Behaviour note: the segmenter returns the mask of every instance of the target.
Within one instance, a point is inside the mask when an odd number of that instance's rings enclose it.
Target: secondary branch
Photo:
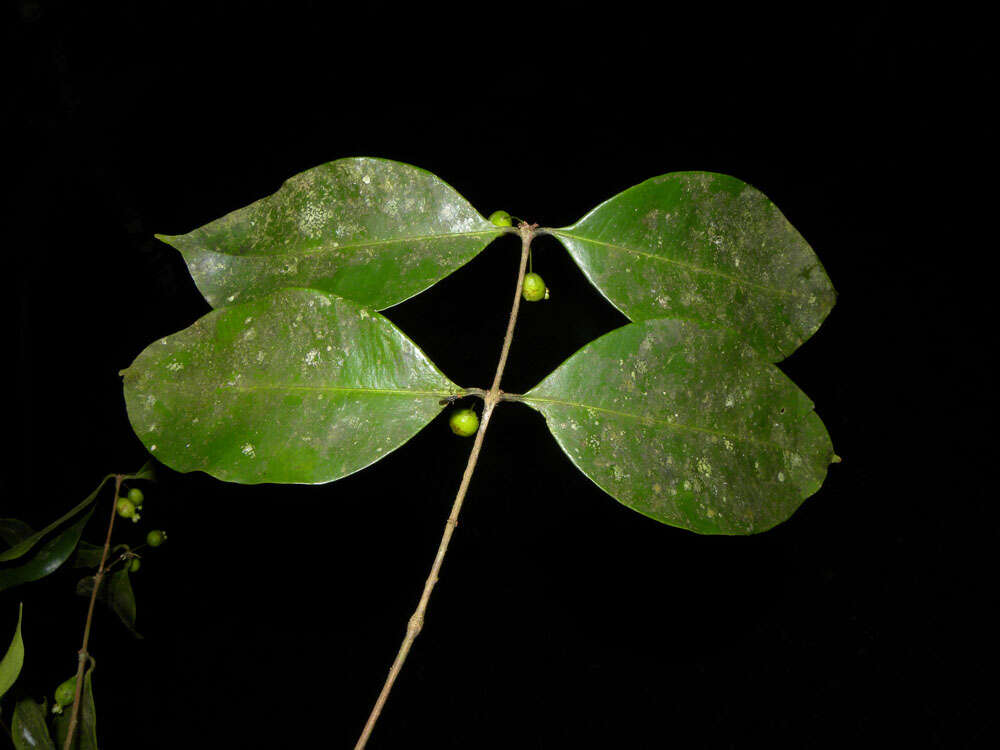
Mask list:
[[[81,648],[78,653],[78,665],[73,705],[63,750],[71,750],[75,732],[79,717],[85,665],[89,657],[88,649],[89,639],[97,596],[104,576],[107,571],[105,566],[107,561],[117,509],[117,502],[124,475],[115,475],[115,484],[111,507],[111,514],[101,559],[94,581],[94,585],[89,604]]]

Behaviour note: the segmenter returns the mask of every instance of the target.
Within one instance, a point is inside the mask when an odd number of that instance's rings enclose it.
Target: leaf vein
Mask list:
[[[273,390],[297,390],[317,392],[362,392],[389,395],[424,396],[442,397],[455,395],[454,391],[436,391],[374,388],[358,387],[286,385],[281,384],[271,385],[238,385],[222,384],[217,388],[224,389],[230,389],[242,391]]]
[[[642,251],[625,246],[584,237],[559,230],[553,230],[553,234],[584,242],[588,242],[624,252],[628,252],[655,260],[679,266],[695,272],[717,276],[733,283],[757,289],[780,296],[804,297],[802,293],[792,290],[779,289],[756,283],[718,270],[706,268],[682,261]]]

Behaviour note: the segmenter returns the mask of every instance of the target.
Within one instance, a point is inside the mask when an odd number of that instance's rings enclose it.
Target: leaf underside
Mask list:
[[[441,411],[440,400],[462,390],[445,377],[411,340],[383,316],[352,301],[311,289],[285,289],[257,300],[212,311],[188,328],[150,345],[124,373],[125,402],[134,431],[157,459],[181,472],[200,470],[224,480],[245,483],[322,483],[341,478],[375,462],[406,442]]]
[[[371,158],[346,158],[320,165],[288,179],[276,193],[181,236],[157,236],[180,251],[199,290],[213,308],[244,301],[287,287],[312,287],[379,309],[393,306],[423,291],[471,260],[503,231],[483,218],[459,193],[431,173],[401,162]]]
[[[766,195],[734,177],[708,172],[679,172],[652,178],[607,200],[570,227],[552,230],[593,284],[633,322],[660,317],[683,318],[736,331],[768,359],[780,362],[817,330],[835,303],[835,291],[816,254]]]
[[[661,319],[629,324],[598,339],[577,352],[522,399],[541,412],[560,446],[578,468],[616,500],[658,521],[705,534],[749,534],[764,531],[787,519],[805,499],[818,490],[834,457],[830,439],[809,398],[784,375],[732,331],[708,329],[688,321]]]

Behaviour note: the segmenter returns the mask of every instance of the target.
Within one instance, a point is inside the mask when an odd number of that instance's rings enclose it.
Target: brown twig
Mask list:
[[[522,250],[515,294],[501,353],[492,386],[489,391],[483,393],[484,407],[479,428],[435,558],[416,609],[408,622],[405,637],[354,750],[363,750],[413,643],[423,626],[424,618],[430,595],[437,581],[444,557],[457,524],[457,520],[480,453],[485,433],[494,409],[501,399],[500,383],[510,350],[519,309],[524,278],[532,239],[535,235],[537,226],[523,223],[517,228],[522,239]]]
[[[101,560],[95,577],[93,590],[90,599],[81,648],[78,653],[78,666],[73,704],[69,722],[67,735],[63,748],[67,750],[71,750],[73,738],[78,724],[83,682],[83,676],[86,663],[90,657],[87,651],[95,606],[100,586],[106,572],[105,565],[108,556],[117,509],[117,500],[124,475],[118,474],[115,478],[115,485],[111,513]]]

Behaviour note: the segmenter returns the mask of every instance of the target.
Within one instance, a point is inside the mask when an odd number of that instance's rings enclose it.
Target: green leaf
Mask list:
[[[21,631],[23,612],[23,602],[19,607],[18,621],[12,641],[0,663],[0,698],[4,695],[14,683],[19,675],[24,662],[24,648]]]
[[[441,411],[440,399],[460,392],[401,331],[381,315],[348,300],[313,290],[285,289],[266,298],[213,311],[187,329],[149,346],[124,373],[125,400],[133,429],[157,459],[181,472],[201,470],[224,480],[245,483],[320,483],[334,480],[364,468],[402,445]]]
[[[78,724],[71,747],[74,750],[97,750],[96,725],[96,709],[94,701],[92,684],[93,660],[84,675],[83,687],[81,691],[81,701]],[[67,709],[55,717],[54,724],[56,739],[59,748],[63,748],[68,734],[71,710]]]
[[[132,474],[123,476],[123,480],[133,480],[156,481],[155,462],[152,460],[147,460],[138,471]]]
[[[50,574],[63,565],[73,552],[79,542],[84,528],[93,513],[92,509],[82,514],[70,524],[63,528],[50,534],[42,543],[15,562],[11,561],[0,563],[0,592],[16,585],[37,580]]]
[[[765,531],[789,517],[804,500],[818,490],[834,457],[829,437],[809,399],[775,366],[766,361],[732,331],[707,329],[686,321],[660,319],[631,324],[605,335],[574,354],[522,399],[543,413],[554,436],[573,464],[616,500],[656,520],[704,534],[747,534]]]
[[[103,552],[103,547],[81,540],[79,543],[75,553],[69,563],[70,567],[75,568],[95,568],[99,567]]]
[[[0,554],[0,562],[16,559],[24,554],[52,531],[81,512],[93,503],[106,482],[115,476],[110,474],[105,477],[94,491],[83,501],[62,516],[51,523],[41,530],[24,539],[11,548]]]
[[[737,331],[765,357],[780,362],[817,330],[835,303],[835,292],[818,258],[796,229],[767,197],[748,184],[729,176],[706,172],[679,172],[652,178],[607,200],[570,227],[550,231],[558,237],[591,282],[632,321],[663,317],[682,318]]]
[[[32,528],[26,523],[18,519],[10,518],[0,519],[0,539],[10,546],[14,546],[31,536],[34,532]]]
[[[38,703],[27,697],[16,704],[12,720],[12,737],[16,750],[55,750],[55,745],[48,730],[46,723],[46,703]]]
[[[180,250],[198,288],[213,308],[244,301],[287,287],[311,287],[342,296],[381,310],[418,294],[471,260],[503,231],[486,220],[460,194],[430,172],[399,162],[372,158],[347,158],[324,164],[289,178],[276,193],[182,236],[156,236]]]
[[[120,619],[133,636],[139,638],[143,637],[135,630],[136,614],[136,603],[127,568],[121,568],[108,575],[98,594],[98,600],[109,607]],[[82,597],[91,597],[96,579],[93,575],[79,580],[75,592]]]

